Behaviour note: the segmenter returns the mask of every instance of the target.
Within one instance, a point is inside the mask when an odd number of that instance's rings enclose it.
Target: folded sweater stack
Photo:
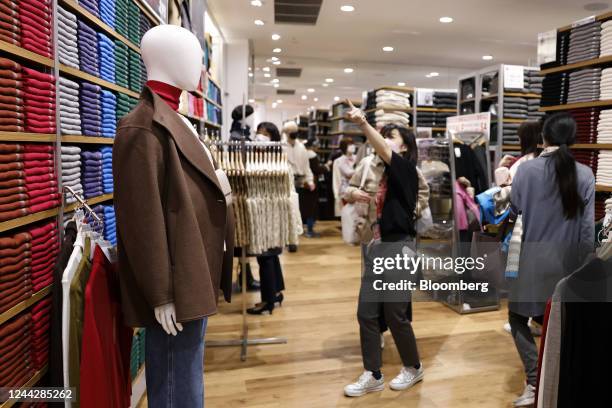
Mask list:
[[[601,31],[602,27],[600,21],[594,21],[594,22],[577,27],[572,29],[570,35],[569,51],[568,56],[567,63],[570,64],[592,59],[598,58],[600,54],[600,49]]]
[[[76,193],[82,195],[83,193],[83,186],[81,180],[81,148],[74,146],[61,146],[62,166],[62,170],[61,174],[62,180],[62,184],[65,186],[71,187]],[[71,204],[77,201],[75,197],[67,191],[65,194],[65,200],[66,204]]]
[[[569,76],[570,77],[569,90],[567,104],[583,102],[589,102],[599,100],[600,94],[600,82],[602,78],[602,72],[601,68],[592,68],[588,69],[584,69],[572,72]]]
[[[21,42],[21,26],[20,17],[18,11],[18,3],[8,0],[0,2],[0,40],[4,41],[13,45],[20,46]]]
[[[612,187],[612,151],[608,150],[603,150],[599,152],[597,169],[596,180],[596,184],[608,187]]]
[[[602,110],[599,117],[599,121],[597,127],[597,143],[606,144],[612,144],[612,108],[607,110]]]
[[[21,46],[28,50],[48,58],[53,58],[52,37],[52,1],[48,0],[19,0],[19,7],[13,10],[19,10],[19,15],[21,30]]]
[[[11,132],[22,132],[25,127],[25,112],[22,76],[22,69],[21,65],[9,59],[4,58],[0,58],[0,131]]]
[[[38,133],[56,133],[56,120],[55,116],[56,112],[55,105],[55,76],[43,73],[33,69],[22,67],[23,89],[24,101],[26,106],[25,123],[25,128],[27,132]]]
[[[76,82],[60,77],[59,85],[60,105],[60,129],[62,134],[71,135],[81,135],[82,133],[81,124],[79,91],[81,86]]]
[[[101,88],[97,85],[86,82],[81,83],[80,99],[81,117],[83,134],[87,136],[100,136],[102,132],[101,124],[102,120],[102,111],[100,98],[101,94]]]
[[[600,100],[608,100],[612,99],[612,68],[607,68],[602,71],[601,75],[600,92]]]
[[[60,62],[75,69],[79,69],[79,55],[77,38],[78,34],[78,20],[76,15],[67,11],[58,5],[58,33],[59,56]]]

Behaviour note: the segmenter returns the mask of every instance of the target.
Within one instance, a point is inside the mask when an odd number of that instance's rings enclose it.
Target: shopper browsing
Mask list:
[[[514,402],[514,406],[528,406],[534,404],[538,353],[532,334],[527,324],[529,316],[539,323],[544,319],[545,303],[551,296],[558,281],[578,268],[586,254],[591,253],[594,247],[594,220],[595,180],[591,169],[575,161],[569,149],[576,139],[576,122],[570,114],[560,113],[547,118],[543,127],[544,150],[539,157],[523,163],[517,171],[512,183],[511,200],[514,207],[522,214],[523,230],[518,277],[512,284],[510,292],[509,319],[515,344],[524,366],[527,379],[527,384],[522,395]]]
[[[335,212],[336,216],[339,216],[343,205],[343,196],[349,184],[351,178],[355,172],[355,157],[356,147],[351,139],[341,139],[339,146],[342,155],[332,162],[332,181],[335,204]]]
[[[376,205],[377,223],[374,233],[375,245],[396,244],[414,246],[415,228],[414,222],[417,199],[418,181],[414,135],[410,132],[391,131],[386,139],[367,122],[365,115],[362,110],[355,108],[349,100],[350,110],[347,115],[348,119],[359,125],[377,154],[384,163],[384,169],[375,201]],[[405,390],[423,379],[424,372],[419,358],[416,340],[410,321],[405,314],[410,300],[389,302],[366,300],[364,295],[368,290],[365,279],[362,279],[357,316],[360,327],[360,340],[365,371],[356,382],[345,386],[344,391],[347,396],[360,396],[370,392],[384,390],[384,378],[381,372],[382,362],[382,353],[380,345],[380,332],[379,317],[383,314],[386,323],[390,328],[404,366],[397,377],[391,381],[390,388],[394,390]],[[362,195],[358,193],[360,200],[369,201],[371,196],[366,193]]]

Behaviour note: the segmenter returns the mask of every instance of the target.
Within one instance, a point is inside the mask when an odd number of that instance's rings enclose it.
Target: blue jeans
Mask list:
[[[204,373],[204,339],[207,323],[207,317],[202,318],[204,319],[183,323],[183,332],[178,332],[177,336],[168,335],[159,324],[146,327],[145,362],[148,408],[200,408],[204,406]]]

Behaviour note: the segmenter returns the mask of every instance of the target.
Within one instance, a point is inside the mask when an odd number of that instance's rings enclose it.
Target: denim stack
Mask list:
[[[116,84],[126,88],[130,87],[129,86],[129,53],[127,45],[117,39],[115,42],[115,78]]]
[[[113,28],[115,28],[115,4],[114,0],[99,0],[100,19],[108,25]]]
[[[105,137],[114,138],[116,131],[116,114],[117,98],[113,92],[106,90],[101,90],[101,109],[102,113],[101,130],[101,136]]]
[[[125,37],[128,37],[128,31],[129,21],[128,17],[129,12],[128,7],[130,0],[115,0],[115,28],[117,32]]]
[[[60,62],[72,68],[79,69],[79,56],[77,40],[78,20],[75,14],[68,12],[58,5],[58,44],[59,58]]]
[[[71,135],[82,135],[80,108],[80,85],[76,82],[60,77],[59,84],[60,108],[60,128],[62,134]]]
[[[113,41],[109,37],[102,33],[98,33],[99,68],[100,70],[101,78],[112,83],[115,83],[115,46]]]
[[[98,1],[96,0],[79,0],[78,3],[84,8],[89,11],[97,17],[100,18],[99,7]]]
[[[101,93],[101,88],[97,85],[85,82],[81,86],[80,105],[81,103],[81,117],[83,134],[87,136],[100,136],[102,132],[101,128],[102,116],[102,111],[100,99]]]
[[[113,183],[112,158],[112,146],[106,146],[99,149],[102,154],[102,174],[103,188],[104,194],[108,194],[113,193],[114,188]]]
[[[88,199],[99,196],[104,194],[103,188],[102,165],[102,153],[99,151],[94,150],[90,151],[84,151],[81,153],[82,171],[82,182],[84,190],[84,197]]]
[[[142,73],[140,54],[131,49],[129,51],[129,89],[130,89],[136,92],[140,92],[143,86]]]
[[[99,65],[98,44],[98,40],[96,31],[80,20],[78,22],[78,45],[80,56],[80,69],[85,72],[100,78]]]
[[[104,239],[110,242],[111,244],[115,245],[117,244],[116,229],[116,224],[115,211],[113,205],[103,205],[104,221]]]
[[[76,193],[82,195],[83,193],[83,186],[81,182],[81,149],[76,146],[61,146],[62,169],[61,174],[62,182],[63,186],[71,187]],[[65,194],[65,200],[66,204],[71,204],[77,201],[75,197],[67,191]]]

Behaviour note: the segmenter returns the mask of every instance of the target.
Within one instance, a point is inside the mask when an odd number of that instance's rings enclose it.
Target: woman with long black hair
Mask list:
[[[410,301],[410,295],[404,291],[393,294],[378,290],[374,281],[397,281],[398,271],[393,268],[381,275],[374,271],[373,261],[379,257],[391,258],[409,252],[414,254],[415,222],[415,211],[418,199],[417,148],[413,132],[407,129],[396,128],[386,133],[384,137],[367,122],[364,112],[354,107],[351,102],[347,101],[351,109],[347,115],[348,119],[360,126],[376,153],[384,163],[384,171],[375,197],[377,222],[373,232],[374,238],[366,250],[364,274],[362,278],[357,315],[360,328],[360,338],[363,362],[365,370],[355,383],[347,385],[344,389],[345,395],[353,397],[384,389],[384,378],[381,372],[382,356],[379,319],[383,316],[392,334],[403,364],[401,371],[390,383],[390,388],[394,390],[405,390],[423,379],[423,368],[420,362],[415,336],[406,312]],[[373,199],[368,193],[356,190],[354,200],[368,202]]]
[[[522,214],[523,232],[518,277],[511,281],[509,309],[509,319],[513,338],[525,369],[527,383],[523,394],[514,402],[514,406],[529,406],[534,403],[538,353],[532,334],[527,324],[529,316],[542,323],[546,302],[551,296],[558,281],[578,268],[586,255],[593,251],[595,238],[594,223],[595,179],[590,168],[576,162],[569,148],[575,141],[577,125],[572,116],[564,112],[550,116],[545,122],[542,131],[544,149],[539,157],[523,163],[516,172],[512,185],[511,200],[513,207]]]

